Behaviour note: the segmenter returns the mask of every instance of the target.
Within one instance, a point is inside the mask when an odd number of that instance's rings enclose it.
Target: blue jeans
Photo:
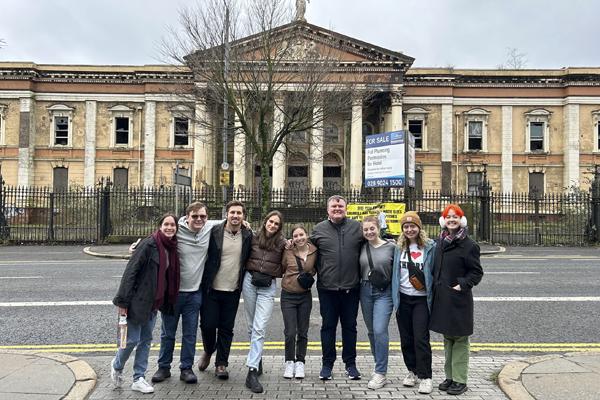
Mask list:
[[[257,287],[250,282],[252,277],[250,272],[246,272],[244,277],[242,291],[247,326],[250,339],[250,350],[247,357],[246,366],[258,369],[259,364],[262,354],[267,326],[273,311],[275,293],[277,288],[275,278],[269,287]]]
[[[192,369],[194,362],[195,351],[199,317],[202,300],[202,292],[200,290],[193,292],[179,292],[173,315],[161,313],[162,320],[161,333],[161,339],[158,363],[159,368],[170,369],[174,351],[176,333],[180,316],[182,323],[182,345],[180,355],[180,370]]]
[[[357,318],[359,305],[360,292],[358,287],[348,290],[336,290],[318,289],[320,312],[322,319],[321,334],[322,358],[323,366],[333,367],[336,357],[336,336],[338,321],[341,325],[342,341],[342,359],[347,367],[356,365]]]
[[[118,371],[122,371],[133,350],[137,347],[135,355],[133,371],[133,379],[134,381],[141,377],[144,377],[147,369],[149,355],[152,339],[152,333],[156,320],[156,312],[152,312],[150,320],[142,324],[138,324],[134,323],[128,319],[127,343],[124,349],[119,348],[115,356],[113,364],[113,368]]]
[[[369,281],[361,281],[361,287],[360,300],[363,318],[367,327],[371,351],[374,357],[375,363],[375,372],[381,374],[386,374],[388,366],[389,342],[389,337],[388,328],[393,309],[393,302],[391,288],[391,284],[386,290],[382,291],[373,287]]]

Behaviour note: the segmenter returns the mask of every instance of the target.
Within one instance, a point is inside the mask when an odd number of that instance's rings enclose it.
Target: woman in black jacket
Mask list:
[[[444,369],[446,379],[439,385],[439,389],[453,395],[463,394],[467,389],[467,380],[469,357],[469,337],[473,332],[473,298],[471,289],[481,281],[483,272],[480,262],[480,248],[467,234],[467,221],[462,210],[458,205],[450,204],[444,210],[440,219],[440,224],[443,229],[437,241],[433,273],[433,298],[430,322],[430,329],[444,335],[445,365]]]
[[[176,302],[179,289],[179,281],[180,277],[176,235],[177,229],[177,218],[171,214],[166,214],[159,221],[159,227],[154,233],[141,241],[132,255],[124,271],[117,294],[113,300],[113,304],[117,305],[119,316],[127,316],[127,339],[125,348],[119,348],[111,364],[111,378],[116,388],[120,387],[123,381],[122,376],[123,367],[134,349],[136,349],[132,389],[144,393],[151,393],[155,390],[145,379],[145,375],[152,338],[152,333],[156,320],[157,310],[166,311],[173,307]]]

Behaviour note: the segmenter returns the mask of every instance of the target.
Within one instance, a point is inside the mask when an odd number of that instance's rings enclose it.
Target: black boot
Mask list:
[[[262,357],[259,362],[258,371],[258,376],[261,376],[263,374],[263,370],[262,359]]]
[[[258,373],[257,369],[253,368],[249,368],[248,374],[247,375],[245,384],[247,388],[249,388],[252,392],[257,393],[261,393],[263,392],[263,388],[262,386],[258,380]]]

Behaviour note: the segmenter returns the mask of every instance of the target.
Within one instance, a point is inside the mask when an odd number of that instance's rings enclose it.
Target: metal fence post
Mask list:
[[[534,221],[534,225],[535,245],[542,245],[541,234],[540,223],[541,219],[540,212],[540,194],[538,188],[533,188],[532,194],[534,201],[534,213],[533,217]]]
[[[600,165],[596,165],[594,172],[594,179],[592,183],[591,189],[592,209],[592,239],[596,242],[600,242]]]
[[[479,235],[478,240],[485,241],[490,241],[490,222],[491,218],[490,205],[490,186],[485,176],[480,187],[479,195],[480,207]]]
[[[105,185],[102,180],[102,185],[100,189],[100,219],[99,217],[100,230],[99,241],[104,242],[111,232],[110,209],[110,182],[108,179]]]
[[[54,192],[50,192],[49,195],[48,219],[48,241],[54,241],[55,236],[54,233],[54,216],[55,200],[55,196]]]

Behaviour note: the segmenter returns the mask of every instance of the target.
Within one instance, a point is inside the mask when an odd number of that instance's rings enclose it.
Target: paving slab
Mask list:
[[[0,380],[0,393],[31,393],[54,394],[62,396],[69,392],[74,382],[75,378],[70,369],[62,364],[50,360],[44,359],[39,362],[32,362],[14,371]],[[31,383],[35,380],[35,386]]]
[[[356,381],[348,380],[345,376],[342,363],[339,358],[334,367],[334,379],[330,381],[319,381],[318,376],[321,365],[321,356],[308,356],[306,366],[307,377],[302,380],[290,380],[282,378],[284,361],[283,355],[267,355],[263,356],[264,374],[260,379],[265,391],[261,394],[253,394],[244,385],[247,370],[245,366],[246,354],[235,352],[230,358],[230,380],[221,382],[214,375],[212,368],[200,374],[195,365],[194,370],[198,377],[198,384],[188,385],[179,380],[179,370],[175,367],[171,369],[172,377],[161,383],[154,384],[155,394],[145,395],[130,390],[132,376],[132,358],[128,362],[124,370],[125,382],[122,389],[114,389],[110,377],[110,363],[112,356],[98,355],[82,356],[81,358],[93,367],[98,377],[98,384],[89,399],[176,399],[180,400],[203,399],[341,399],[404,399],[427,400],[458,399],[438,390],[437,386],[443,379],[443,353],[436,351],[433,357],[433,372],[434,390],[430,395],[418,394],[416,388],[407,388],[402,386],[402,381],[407,372],[400,355],[391,355],[389,361],[388,378],[389,382],[383,389],[371,390],[366,387],[373,368],[373,359],[368,353],[358,354],[357,365],[363,376],[362,380]],[[469,381],[469,391],[460,396],[460,400],[504,400],[508,399],[495,382],[495,376],[504,364],[524,358],[514,355],[494,355],[489,356],[481,355],[472,355],[470,364]],[[157,357],[151,355],[146,379],[149,380],[156,369]],[[174,357],[173,366],[178,365],[178,358]]]
[[[594,373],[569,373],[568,375],[564,373],[556,374],[524,374],[522,378],[523,384],[536,400],[563,400],[567,399],[586,400],[598,400],[600,397],[600,380],[598,375]]]
[[[523,370],[522,375],[531,374],[542,374],[565,373],[581,373],[590,372],[590,370],[579,365],[567,359],[563,358],[555,358],[557,359],[548,360],[533,364]]]

